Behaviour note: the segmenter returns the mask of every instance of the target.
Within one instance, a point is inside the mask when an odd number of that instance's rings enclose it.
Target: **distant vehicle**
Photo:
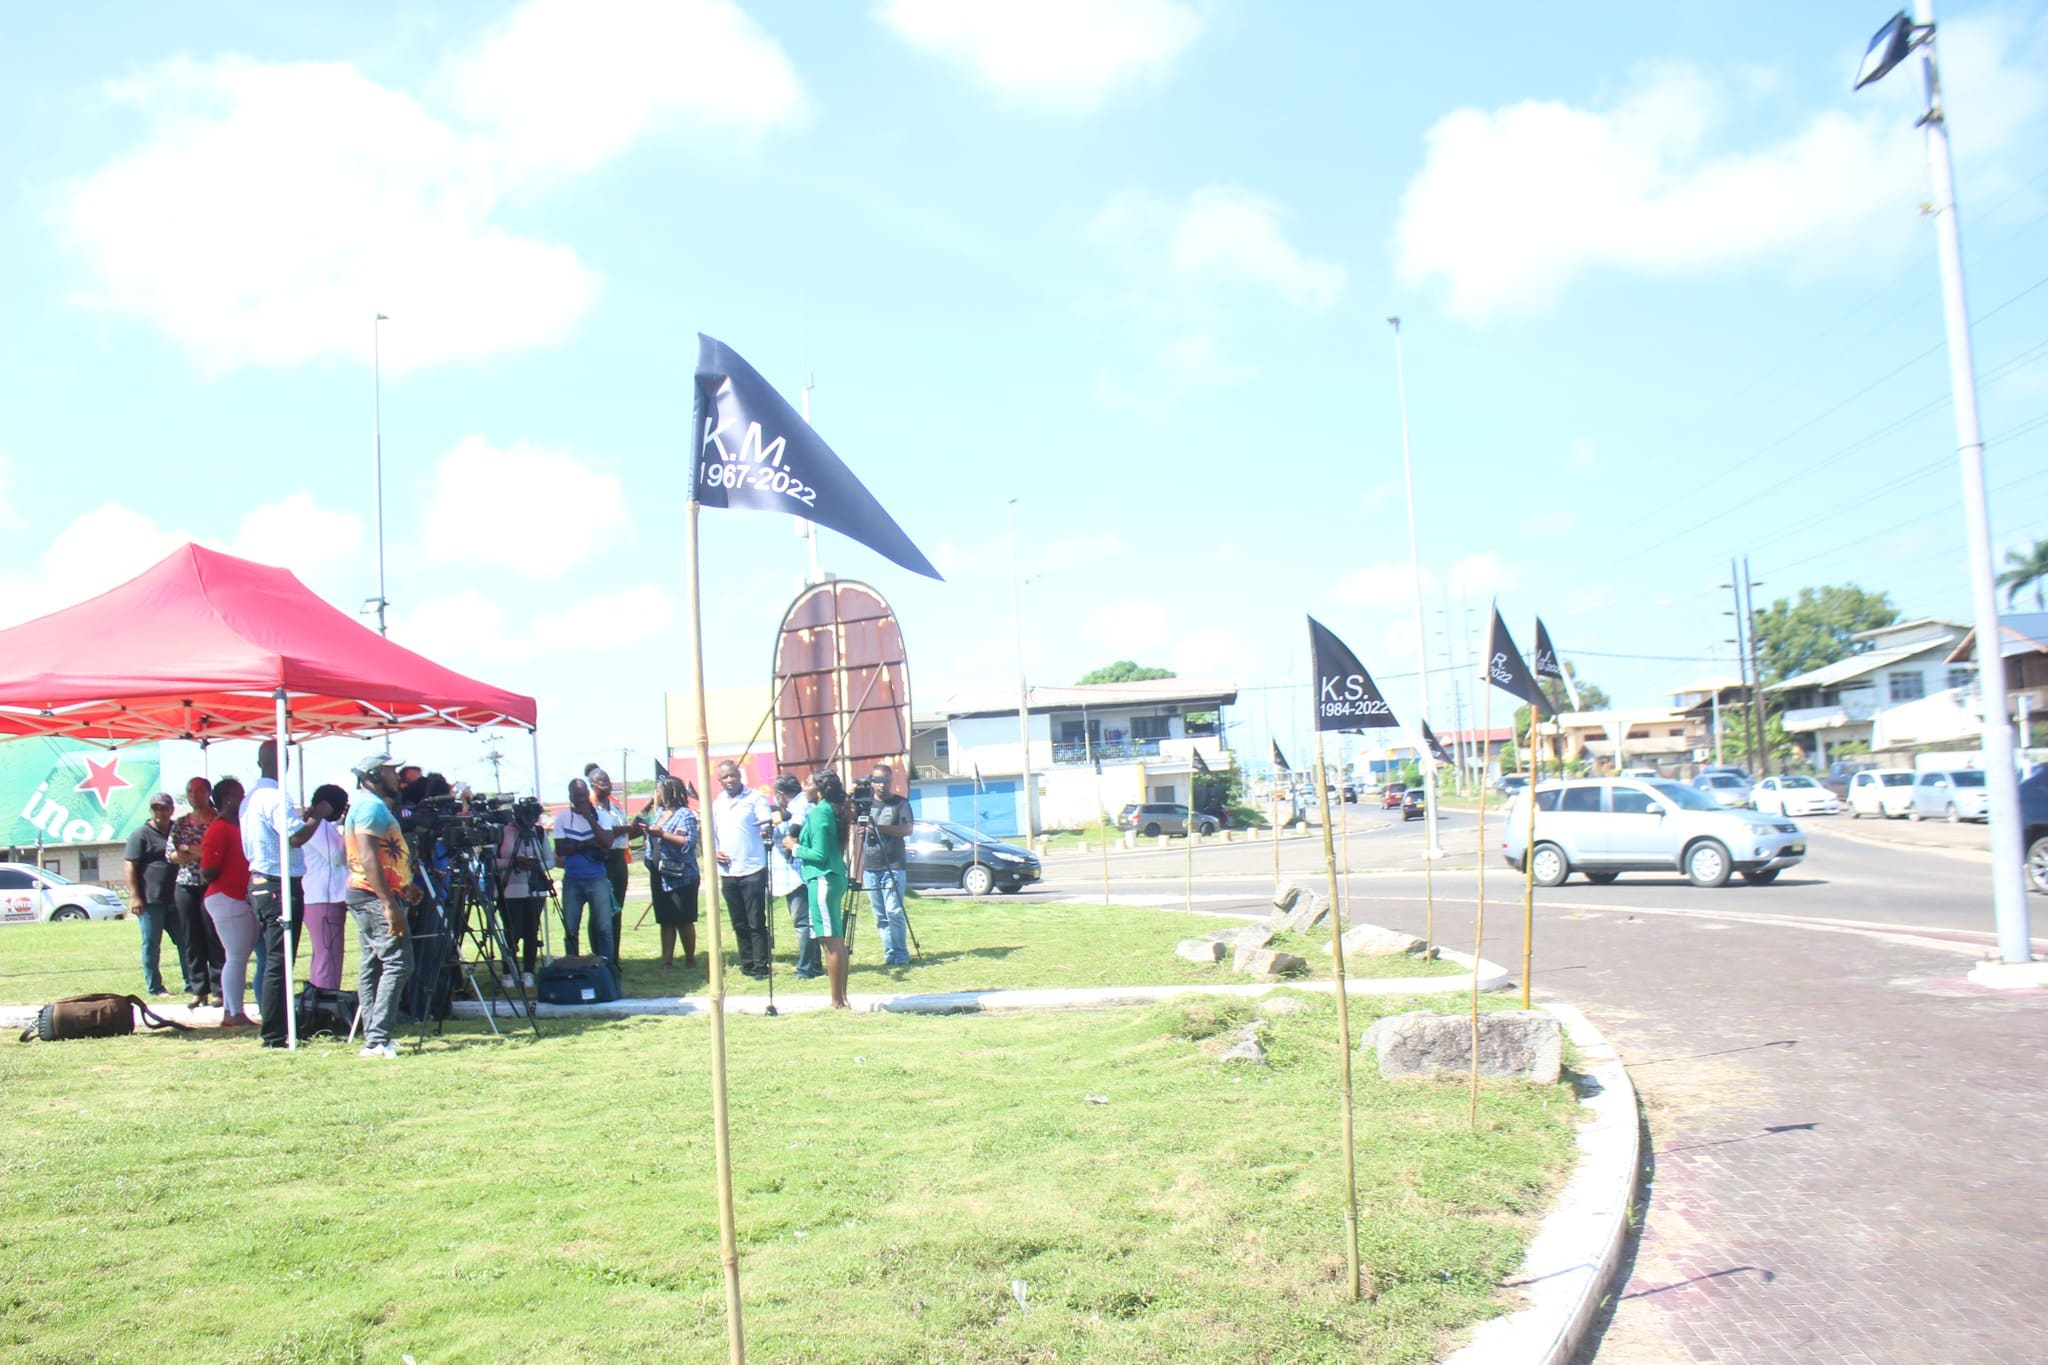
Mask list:
[[[1908,769],[1883,768],[1858,771],[1849,780],[1847,801],[1852,818],[1861,818],[1866,815],[1882,818],[1905,818],[1911,806],[1915,773]]]
[[[906,879],[912,887],[958,887],[977,897],[987,895],[991,890],[1010,895],[1042,877],[1041,862],[1026,849],[1004,843],[952,822],[915,821],[905,842]]]
[[[2027,870],[2030,881],[2036,891],[2048,895],[2048,766],[2042,766],[2031,773],[2020,785],[2020,809]]]
[[[1539,885],[1558,886],[1576,871],[1595,884],[1611,884],[1621,872],[1678,871],[1699,887],[1720,887],[1735,873],[1751,884],[1767,884],[1803,858],[1807,846],[1798,826],[1786,818],[1723,808],[1705,791],[1668,780],[1596,779],[1544,784],[1537,789],[1532,877]],[[1516,797],[1503,823],[1502,853],[1509,866],[1520,872],[1528,845],[1526,795]]]
[[[1908,814],[1913,821],[1942,818],[1953,824],[1965,819],[1988,821],[1988,790],[1984,773],[1979,770],[1960,769],[1956,770],[1928,770],[1917,773]]]
[[[1125,806],[1117,819],[1122,828],[1134,829],[1147,837],[1172,836],[1186,836],[1188,823],[1188,808],[1182,804],[1160,803],[1133,804]],[[1220,822],[1210,814],[1197,812],[1194,818],[1195,828],[1202,835],[1213,835],[1220,827]]]
[[[1401,806],[1404,821],[1424,818],[1427,812],[1426,788],[1419,786],[1408,789],[1403,796]]]
[[[20,923],[123,918],[126,905],[119,895],[100,886],[74,883],[57,874],[25,863],[0,863],[0,923]]]
[[[1658,780],[1663,776],[1657,768],[1632,768],[1623,771],[1619,776],[1641,780]]]
[[[1359,800],[1360,789],[1355,780],[1350,778],[1344,778],[1339,785],[1342,802],[1348,803],[1355,803]]]
[[[1381,804],[1383,809],[1401,809],[1407,790],[1406,784],[1399,782],[1388,782],[1382,790],[1382,799]]]
[[[1492,785],[1498,793],[1512,797],[1525,788],[1528,780],[1525,774],[1502,774],[1494,780]]]
[[[1760,813],[1773,813],[1791,816],[1838,815],[1843,807],[1838,798],[1809,776],[1787,775],[1763,778],[1751,791],[1752,806]]]
[[[1702,776],[1713,773],[1724,773],[1731,774],[1738,778],[1745,784],[1750,784],[1752,780],[1751,776],[1746,769],[1738,765],[1722,764],[1703,765],[1698,772]]]
[[[1721,806],[1732,809],[1745,809],[1751,804],[1751,786],[1747,778],[1736,771],[1727,769],[1709,769],[1702,772],[1693,779],[1692,786],[1707,795]]]

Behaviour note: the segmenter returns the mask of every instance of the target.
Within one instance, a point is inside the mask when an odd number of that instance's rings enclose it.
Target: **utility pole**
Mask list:
[[[381,323],[389,318],[379,311],[373,317],[373,456],[374,508],[377,566],[377,596],[368,606],[374,605],[379,635],[388,635],[386,617],[388,602],[385,569],[385,546],[383,504],[383,469],[381,447]]]
[[[1406,505],[1411,555],[1411,581],[1418,667],[1418,696],[1425,723],[1430,709],[1428,653],[1419,562],[1419,543],[1417,530],[1400,318],[1394,315],[1387,320],[1393,332],[1399,400]],[[1445,856],[1439,837],[1437,789],[1434,763],[1427,754],[1418,754],[1418,765],[1425,790],[1425,856],[1433,860]]]
[[[1722,614],[1733,618],[1737,635],[1726,642],[1736,647],[1740,685],[1745,693],[1745,705],[1740,708],[1744,737],[1744,752],[1749,766],[1755,770],[1757,763],[1756,737],[1752,729],[1753,709],[1754,690],[1751,685],[1748,642],[1745,630],[1746,614],[1743,608],[1741,578],[1737,571],[1737,561],[1731,557],[1730,567],[1731,581],[1720,586],[1733,592],[1735,608]]]
[[[502,791],[501,766],[503,756],[500,748],[496,743],[492,743],[484,756],[486,761],[491,765],[493,772],[493,792]]]
[[[1767,731],[1768,705],[1764,698],[1760,662],[1758,657],[1757,620],[1753,589],[1760,584],[1750,576],[1749,560],[1745,554],[1741,561],[1741,576],[1750,655],[1749,670],[1756,685],[1751,697],[1758,743],[1759,772],[1764,776],[1772,775],[1772,762]]]
[[[1030,757],[1030,731],[1028,693],[1025,667],[1021,605],[1022,582],[1016,521],[1017,498],[1008,499],[1013,598],[1013,616],[1016,640],[1017,684],[1021,779],[1020,801],[1025,844],[1029,847],[1035,835],[1034,788]]]

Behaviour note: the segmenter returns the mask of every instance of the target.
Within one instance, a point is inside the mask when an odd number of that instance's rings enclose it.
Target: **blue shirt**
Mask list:
[[[606,862],[603,855],[585,851],[567,855],[560,861],[566,879],[573,880],[604,879],[607,875]],[[556,818],[553,834],[556,840],[574,842],[586,841],[594,837],[595,831],[592,822],[570,807]]]
[[[298,813],[275,779],[265,778],[255,783],[246,796],[241,809],[240,830],[244,854],[252,874],[280,876],[278,824],[280,808],[283,812],[287,834],[294,835],[303,827]],[[288,862],[289,876],[302,876],[304,869],[303,849],[290,846]]]

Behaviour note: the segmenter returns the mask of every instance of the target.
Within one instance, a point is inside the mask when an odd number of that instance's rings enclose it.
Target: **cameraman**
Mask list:
[[[504,936],[517,960],[505,964],[507,988],[519,984],[510,973],[521,972],[524,985],[532,987],[536,968],[540,919],[547,892],[547,873],[552,863],[539,828],[541,808],[538,798],[526,797],[514,803],[512,820],[503,827],[495,859]]]
[[[906,878],[905,838],[911,833],[913,818],[909,802],[894,792],[891,766],[878,762],[865,785],[872,794],[858,816],[864,838],[862,886],[869,898],[884,948],[886,966],[910,966],[904,905]]]
[[[562,907],[567,945],[572,956],[576,953],[581,922],[586,905],[590,912],[590,939],[595,954],[618,966],[618,957],[611,929],[613,908],[612,891],[605,864],[615,834],[593,804],[588,784],[581,778],[571,780],[568,789],[570,807],[556,817],[554,848],[563,868]]]
[[[421,901],[410,846],[390,806],[398,800],[398,771],[388,754],[363,760],[352,769],[360,790],[347,815],[348,906],[356,921],[359,945],[359,1003],[364,1027],[364,1057],[397,1058],[392,1036],[413,966],[407,907]]]

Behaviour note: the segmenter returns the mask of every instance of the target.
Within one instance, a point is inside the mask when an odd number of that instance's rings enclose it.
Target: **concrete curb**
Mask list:
[[[1334,995],[1332,981],[1270,981],[1026,990],[974,991],[895,995],[851,995],[855,1012],[933,1015],[1114,1009],[1200,996],[1257,998],[1279,989]],[[596,1005],[536,1005],[537,1017],[606,1019],[645,1016],[693,1017],[710,1015],[709,1003],[702,997],[626,998]],[[1473,989],[1473,971],[1448,976],[1347,979],[1348,996],[1383,996],[1465,994]],[[1483,992],[1499,990],[1513,978],[1505,968],[1484,959],[1477,959],[1478,988]],[[782,997],[776,1004],[781,1014],[824,1011],[830,1007],[824,996],[808,995]],[[726,1015],[764,1015],[768,1004],[765,996],[726,997]],[[484,1005],[469,999],[453,1003],[455,1018],[484,1018]],[[1440,956],[1469,968],[1476,963],[1470,955],[1440,947]],[[514,1017],[499,1003],[498,1018]],[[5,1027],[6,1013],[0,1009],[0,1027]]]
[[[1866,831],[1861,822],[1851,822],[1844,816],[1840,825],[1830,823],[1826,828],[1827,833],[1851,842],[1866,846],[1928,853],[1974,863],[1988,863],[1993,860],[1990,850],[1961,846],[1921,842],[1916,840],[1893,838]]]
[[[1574,1359],[1615,1281],[1626,1245],[1640,1162],[1640,1130],[1636,1091],[1617,1054],[1579,1010],[1561,1003],[1540,1006],[1559,1019],[1577,1051],[1582,1077],[1581,1104],[1589,1116],[1575,1134],[1580,1157],[1554,1209],[1546,1216],[1515,1277],[1505,1284],[1522,1292],[1526,1307],[1480,1325],[1470,1343],[1446,1359],[1445,1365],[1566,1365]]]

